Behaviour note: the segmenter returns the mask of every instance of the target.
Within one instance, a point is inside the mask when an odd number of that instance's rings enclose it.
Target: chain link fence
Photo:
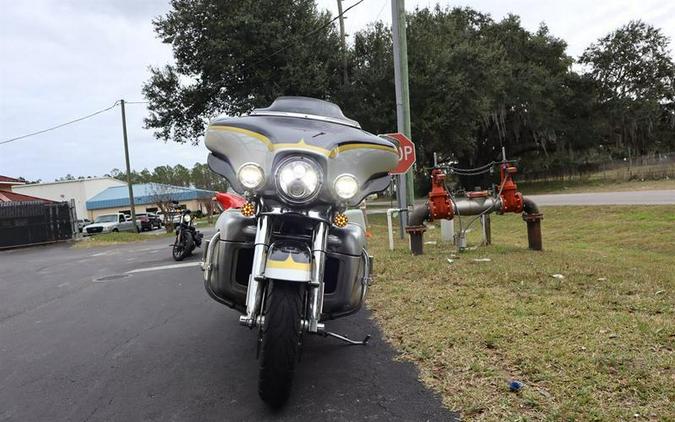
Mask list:
[[[526,169],[518,176],[519,180],[531,182],[548,181],[569,181],[589,179],[604,179],[609,181],[654,180],[670,179],[675,178],[675,152],[665,154],[655,154],[642,156],[635,158],[583,163],[573,166],[566,165],[559,168],[552,167],[544,170],[534,170]]]

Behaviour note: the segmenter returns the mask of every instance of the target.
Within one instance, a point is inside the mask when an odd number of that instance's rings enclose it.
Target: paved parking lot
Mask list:
[[[442,407],[438,397],[422,386],[412,365],[394,360],[395,352],[384,342],[366,310],[351,318],[329,323],[333,330],[357,337],[369,333],[374,335],[368,347],[349,347],[327,338],[308,338],[289,405],[279,413],[271,413],[258,398],[254,333],[236,324],[237,313],[211,300],[204,291],[196,256],[177,265],[170,257],[169,239],[161,238],[135,244],[76,250],[64,244],[0,252],[0,421],[119,421],[298,420],[452,420],[452,415]]]

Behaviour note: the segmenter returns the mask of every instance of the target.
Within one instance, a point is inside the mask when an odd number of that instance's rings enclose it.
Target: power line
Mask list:
[[[378,21],[383,11],[389,0],[384,0],[383,3],[382,7],[378,13],[376,19],[375,17],[375,21]]]
[[[117,100],[114,104],[106,108],[92,113],[58,125],[45,129],[30,133],[17,137],[8,139],[0,142],[0,145],[16,141],[47,132],[81,121],[88,119],[97,115],[105,112],[115,107],[120,103]]]
[[[109,107],[87,115],[49,128],[6,140],[0,141],[0,145],[16,141],[50,131],[84,120],[105,112],[119,105],[119,101],[117,101]],[[325,24],[307,33],[301,37],[299,41],[301,41],[311,36],[328,27],[337,20],[342,18],[346,13],[366,0],[360,0],[347,8]],[[269,55],[253,63],[251,66],[254,66],[278,54],[294,45],[294,43],[289,43],[289,44],[275,51]],[[148,101],[125,101],[126,104],[148,104]]]
[[[349,7],[325,24],[307,33],[298,40],[301,41],[315,34],[328,27],[333,23],[344,16],[346,13],[366,0],[360,0],[356,2],[356,3]],[[255,66],[268,59],[274,56],[296,44],[297,43],[290,43],[285,46],[275,51],[269,55],[263,58],[256,61],[249,66]]]
[[[119,105],[120,101],[117,101],[110,106],[106,108],[89,114],[64,123],[45,129],[34,132],[29,133],[18,137],[12,138],[2,141],[0,141],[0,145],[9,143],[30,137],[54,130],[62,127],[82,121],[90,118],[110,110]],[[144,104],[149,103],[146,101],[135,101],[131,102],[125,101],[126,104]]]

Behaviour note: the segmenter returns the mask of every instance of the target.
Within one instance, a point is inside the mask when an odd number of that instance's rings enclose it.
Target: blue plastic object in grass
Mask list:
[[[511,380],[509,383],[509,390],[512,392],[519,392],[524,386],[525,385],[521,382],[516,380]]]

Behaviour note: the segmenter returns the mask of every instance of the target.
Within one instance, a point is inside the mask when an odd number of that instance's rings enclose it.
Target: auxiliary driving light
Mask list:
[[[260,166],[254,163],[244,163],[239,169],[237,176],[239,181],[246,189],[253,190],[260,188],[264,183],[265,179],[263,170]]]
[[[348,200],[352,198],[357,194],[359,186],[356,177],[350,174],[344,174],[337,177],[334,183],[334,189],[336,194],[339,198],[344,200]]]

